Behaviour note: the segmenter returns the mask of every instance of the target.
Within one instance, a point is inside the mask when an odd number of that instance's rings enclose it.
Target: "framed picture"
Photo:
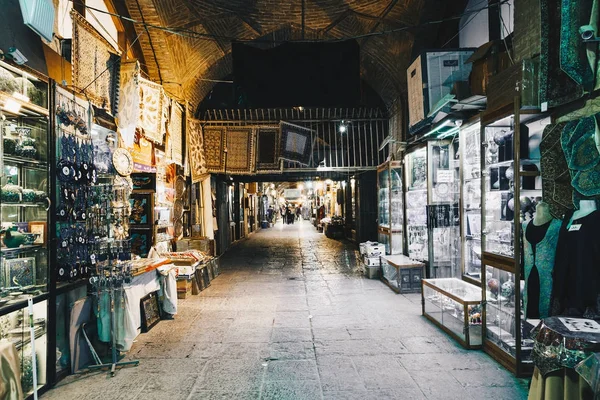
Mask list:
[[[138,255],[143,258],[147,256],[150,250],[153,245],[153,229],[130,229],[131,252],[136,255]]]
[[[130,226],[133,228],[151,228],[153,224],[153,194],[149,193],[132,193],[129,198],[131,213],[129,219]]]
[[[6,286],[11,287],[25,287],[35,285],[36,279],[36,261],[35,257],[26,257],[24,258],[8,259],[4,261],[6,277],[5,278]]]
[[[131,176],[133,184],[133,190],[154,191],[156,190],[156,173],[132,173]]]
[[[35,239],[34,244],[39,245],[46,246],[47,242],[47,222],[29,222],[29,232],[40,235]]]
[[[159,304],[158,296],[158,292],[152,292],[145,297],[140,300],[141,316],[141,328],[142,332],[147,332],[159,322],[161,318],[161,314]]]

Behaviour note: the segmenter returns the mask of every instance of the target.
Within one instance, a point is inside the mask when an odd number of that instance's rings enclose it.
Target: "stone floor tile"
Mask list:
[[[308,341],[312,341],[312,334],[310,328],[297,328],[275,327],[272,331],[271,342],[289,342]]]
[[[363,379],[364,386],[368,389],[385,389],[408,388],[416,388],[417,386],[415,382],[403,366],[391,355],[381,355],[369,356],[351,357],[359,375]]]
[[[282,360],[280,361],[270,361],[268,364],[267,371],[265,377],[265,381],[286,381],[309,380],[318,380],[318,374],[315,360]]]
[[[316,357],[312,341],[300,342],[275,342],[269,344],[267,358],[271,360],[300,360],[309,359],[314,360]]]
[[[295,400],[315,400],[322,399],[323,397],[320,384],[315,381],[285,381],[281,382],[275,381],[265,382],[263,387],[261,399],[266,400],[282,400],[286,399]]]
[[[332,356],[317,356],[317,363],[321,384],[324,392],[331,391],[364,391],[366,389],[352,361],[349,357]]]

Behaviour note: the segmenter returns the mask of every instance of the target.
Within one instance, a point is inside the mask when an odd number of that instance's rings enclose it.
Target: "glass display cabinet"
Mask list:
[[[400,161],[390,161],[378,166],[378,241],[386,245],[386,254],[403,254],[403,235],[404,213],[403,202],[402,167]]]
[[[46,385],[46,365],[47,345],[46,326],[48,310],[49,269],[48,240],[49,206],[49,141],[48,83],[39,78],[0,61],[0,132],[2,138],[0,148],[0,351],[19,355],[22,390],[26,397],[33,392],[33,369],[35,364],[37,375],[37,387]],[[34,336],[30,334],[30,316],[32,316]]]
[[[467,349],[482,348],[482,316],[481,311],[482,293],[479,287],[456,278],[443,278],[441,279],[422,279],[422,311],[423,315],[437,325],[462,344]]]
[[[412,259],[422,261],[428,261],[427,205],[428,198],[427,193],[427,147],[420,147],[406,154],[405,158],[406,204],[406,231],[408,256]]]
[[[530,374],[534,367],[530,357],[533,344],[524,327],[521,293],[524,287],[520,267],[521,251],[520,246],[521,224],[534,218],[536,204],[541,200],[540,154],[539,146],[544,128],[551,120],[540,114],[521,114],[520,109],[515,106],[515,113],[484,124],[482,161],[481,159],[483,200],[482,249],[482,281],[484,300],[484,349],[498,361],[519,376]]]
[[[482,256],[481,237],[481,125],[479,121],[473,124],[461,127],[459,136],[461,159],[461,200],[462,216],[461,220],[462,240],[463,279],[477,285],[481,285],[481,260]]]
[[[432,140],[427,142],[428,176],[427,230],[428,236],[428,258],[431,278],[454,278],[460,276],[460,250],[459,201],[459,176],[460,166],[458,158],[458,140]]]

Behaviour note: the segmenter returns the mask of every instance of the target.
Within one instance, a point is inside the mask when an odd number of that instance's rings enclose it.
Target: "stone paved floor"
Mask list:
[[[397,295],[379,281],[361,277],[361,265],[350,243],[327,239],[307,223],[284,226],[279,223],[273,228],[261,231],[233,247],[221,260],[222,273],[206,291],[179,302],[179,313],[175,320],[161,322],[147,334],[141,334],[127,358],[141,360],[138,367],[120,370],[114,378],[98,373],[69,377],[42,399],[170,399],[462,399],[526,399],[526,381],[515,378],[482,352],[465,350],[421,316],[420,295]]]

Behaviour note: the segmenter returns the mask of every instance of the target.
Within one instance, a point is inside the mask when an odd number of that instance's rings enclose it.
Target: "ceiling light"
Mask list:
[[[345,133],[347,130],[347,126],[344,121],[342,121],[339,127],[339,132],[341,133]]]

